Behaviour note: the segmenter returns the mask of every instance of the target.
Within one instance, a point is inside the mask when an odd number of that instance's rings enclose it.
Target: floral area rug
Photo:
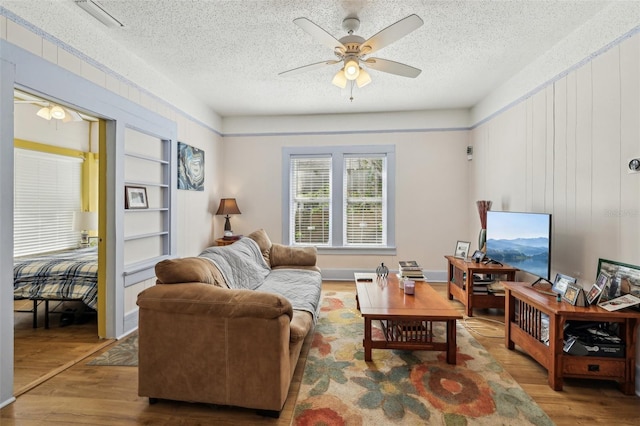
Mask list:
[[[356,308],[354,294],[347,292],[323,292],[321,312],[308,356],[292,425],[388,425],[392,424],[413,425],[554,425],[551,420],[502,367],[458,322],[457,331],[457,365],[446,364],[445,352],[425,351],[372,350],[372,362],[364,362],[363,335],[363,320]],[[373,328],[374,339],[383,339],[382,329]],[[444,332],[445,328],[434,323],[434,335]]]
[[[87,365],[108,366],[138,366],[138,336],[136,332],[130,336],[116,343],[117,344],[88,362]]]

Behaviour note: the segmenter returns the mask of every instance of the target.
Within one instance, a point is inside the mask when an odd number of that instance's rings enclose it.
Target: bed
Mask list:
[[[48,327],[49,301],[61,301],[80,300],[89,307],[95,310],[97,305],[98,262],[97,257],[97,247],[89,247],[37,255],[14,258],[14,299],[29,299],[34,301],[33,313],[34,317],[34,328],[37,327],[37,307],[39,302],[44,301],[45,305],[45,327]]]

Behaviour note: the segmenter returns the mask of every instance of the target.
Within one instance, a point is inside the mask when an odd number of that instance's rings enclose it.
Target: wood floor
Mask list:
[[[142,424],[165,425],[188,425],[211,424],[222,425],[255,424],[290,425],[305,359],[299,362],[291,390],[280,419],[270,419],[257,416],[253,410],[166,401],[150,406],[147,399],[137,396],[137,368],[88,366],[87,362],[102,351],[98,346],[111,343],[93,337],[86,341],[73,336],[75,330],[70,327],[58,327],[54,322],[48,336],[43,329],[24,330],[28,338],[30,332],[42,339],[43,346],[16,344],[16,366],[21,376],[26,371],[24,383],[31,377],[39,377],[50,370],[51,359],[57,358],[69,368],[20,395],[15,402],[0,410],[0,425],[88,424],[92,425],[135,425]],[[546,371],[523,352],[507,350],[504,345],[503,328],[503,310],[474,310],[474,317],[463,321],[475,337],[541,407],[557,425],[591,425],[595,424],[636,425],[640,422],[640,397],[622,395],[615,383],[606,381],[566,379],[563,392],[555,392],[548,387]],[[353,283],[325,282],[323,288],[341,291],[355,291]],[[433,284],[444,297],[446,291],[445,284]],[[37,356],[43,353],[47,354],[41,366]],[[94,354],[81,360],[93,348],[98,348]],[[453,305],[462,311],[463,305],[453,300]],[[66,351],[73,352],[72,357],[58,354]],[[66,347],[64,351],[57,350]]]

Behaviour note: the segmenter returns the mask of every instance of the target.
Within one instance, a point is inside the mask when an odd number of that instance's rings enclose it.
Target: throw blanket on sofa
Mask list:
[[[299,269],[293,270],[281,269],[271,270],[265,261],[256,242],[249,238],[245,237],[231,245],[219,247],[209,247],[198,256],[206,258],[213,262],[223,276],[229,288],[256,290],[284,296],[291,304],[293,309],[306,311],[312,314],[315,323],[318,313],[321,288],[321,277],[319,272]]]
[[[211,260],[222,274],[229,288],[238,289],[249,289],[254,290],[260,286],[271,270],[265,261],[256,242],[249,238],[245,237],[231,245],[219,247],[210,247],[205,249],[199,256]]]
[[[319,272],[308,270],[299,270],[277,269],[271,271],[262,285],[257,290],[281,295],[291,302],[293,309],[298,310],[306,311],[312,314],[315,325],[319,311],[319,304],[321,289],[321,276]]]

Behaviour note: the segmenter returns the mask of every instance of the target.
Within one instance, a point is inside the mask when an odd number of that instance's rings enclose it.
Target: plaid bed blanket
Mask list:
[[[14,258],[14,299],[80,299],[91,308],[96,309],[97,301],[97,274],[98,270],[97,247],[90,247],[34,256]]]

